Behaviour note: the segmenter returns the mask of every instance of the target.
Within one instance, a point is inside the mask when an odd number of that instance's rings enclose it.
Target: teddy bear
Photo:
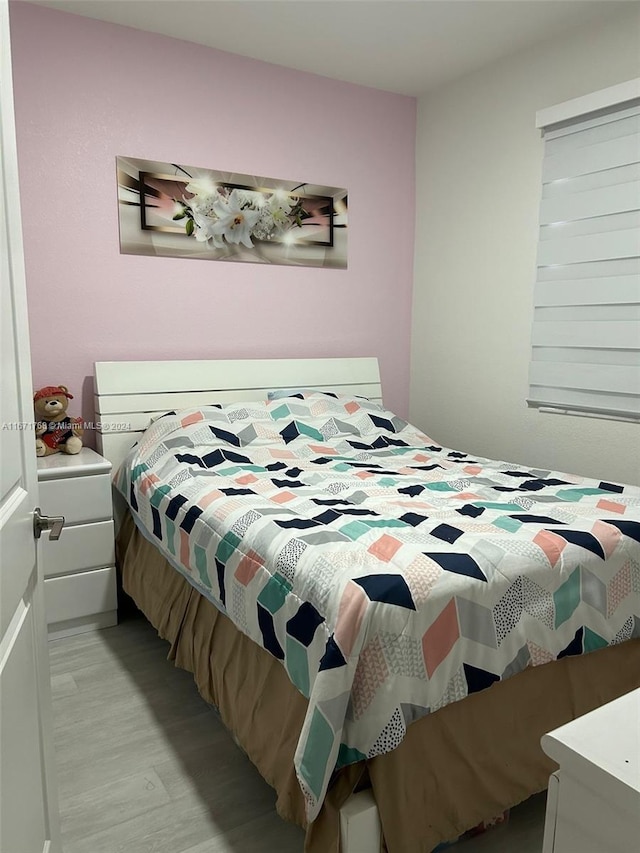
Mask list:
[[[47,456],[57,452],[63,452],[69,454],[78,454],[82,446],[81,438],[83,431],[81,425],[82,421],[78,418],[70,418],[67,414],[68,401],[74,397],[64,385],[43,387],[34,394],[34,409],[36,425],[36,456]]]

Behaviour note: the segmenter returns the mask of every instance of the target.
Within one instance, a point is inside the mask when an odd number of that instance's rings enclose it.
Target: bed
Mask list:
[[[483,460],[439,446],[384,408],[376,359],[96,364],[100,450],[118,466],[135,439],[139,446],[115,479],[130,505],[120,531],[119,548],[124,587],[170,645],[175,663],[192,671],[204,698],[216,705],[229,728],[277,794],[280,814],[307,827],[306,850],[338,850],[338,813],[356,788],[371,786],[390,853],[428,851],[544,788],[552,766],[538,747],[542,733],[640,684],[639,599],[640,591],[639,490]],[[537,584],[542,575],[554,580],[551,592]],[[534,582],[522,568],[538,561]],[[529,635],[518,635],[519,623],[528,623]],[[208,507],[214,520],[200,518]]]

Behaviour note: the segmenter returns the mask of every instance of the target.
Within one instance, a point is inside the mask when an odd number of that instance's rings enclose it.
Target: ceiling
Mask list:
[[[487,63],[515,53],[545,39],[613,15],[635,0],[34,0],[43,5],[105,21],[167,35],[292,68],[399,93],[415,96],[472,71]]]

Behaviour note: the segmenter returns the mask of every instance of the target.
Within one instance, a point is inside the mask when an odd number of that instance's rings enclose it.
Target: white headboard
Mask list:
[[[270,390],[304,388],[364,396],[382,403],[382,393],[377,358],[326,358],[322,359],[294,359],[179,361],[95,362],[95,402],[98,451],[111,461],[115,471],[154,415],[191,406],[265,399]]]

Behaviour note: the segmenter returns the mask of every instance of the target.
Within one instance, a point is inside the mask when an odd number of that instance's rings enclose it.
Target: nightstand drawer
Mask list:
[[[96,521],[112,518],[111,482],[108,473],[99,475],[72,477],[42,481],[39,486],[40,505],[44,515],[64,515],[67,524]]]
[[[69,576],[45,579],[45,604],[48,625],[115,610],[117,605],[115,568],[111,567],[88,572],[79,573]]]
[[[50,541],[45,534],[42,538],[42,557],[45,577],[52,577],[58,575],[111,565],[115,563],[114,529],[113,522],[109,520],[95,523],[65,526],[58,541]]]

